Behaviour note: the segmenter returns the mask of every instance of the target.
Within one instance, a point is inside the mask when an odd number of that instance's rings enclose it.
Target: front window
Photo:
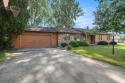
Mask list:
[[[80,41],[80,36],[81,35],[77,34],[74,36],[74,40],[79,41]]]
[[[82,35],[81,38],[82,41],[86,40],[86,37]]]
[[[107,40],[110,40],[110,35],[108,35],[107,38]]]
[[[63,37],[64,40],[70,40],[70,35],[68,34],[64,34]]]
[[[102,40],[102,35],[98,35],[98,40]]]

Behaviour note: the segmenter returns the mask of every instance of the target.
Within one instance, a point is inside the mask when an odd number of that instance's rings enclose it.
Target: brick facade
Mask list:
[[[112,40],[112,35],[110,35],[110,40],[107,40],[107,38],[108,34],[103,34],[102,36],[102,40],[99,40],[98,38],[99,34],[97,35],[95,35],[95,40],[96,44],[100,41],[107,41],[109,44]]]
[[[78,34],[81,35],[79,36],[81,37],[76,40],[75,39],[75,35],[79,35],[77,34],[68,34],[70,35],[70,39],[69,40],[65,40],[64,38],[64,34],[67,34],[65,33],[61,33],[59,34],[58,35],[58,46],[60,46],[62,42],[63,43],[68,43],[72,41],[82,41],[83,40],[82,37],[83,35],[85,38],[85,35]]]
[[[107,41],[109,44],[112,40],[112,36],[113,35],[109,34],[110,38],[110,40],[107,39],[108,34],[96,34],[94,35],[87,35],[87,40],[85,40],[89,43],[87,44],[98,44],[99,41]],[[98,37],[100,35],[102,35],[102,40],[99,40]],[[91,39],[92,37],[93,36],[93,39]]]
[[[60,46],[62,42],[63,43],[69,43],[71,41],[75,41],[74,39],[74,35],[76,34],[69,34],[70,38],[69,40],[65,40],[64,38],[64,34],[66,33],[61,33],[59,34],[58,35],[58,46]]]

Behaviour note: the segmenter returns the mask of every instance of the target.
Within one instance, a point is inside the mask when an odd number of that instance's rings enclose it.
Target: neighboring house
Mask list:
[[[121,40],[121,36],[119,35],[115,35],[114,37],[114,41],[119,42],[117,43],[123,42]]]
[[[90,44],[96,44],[100,41],[104,41],[111,42],[112,40],[112,36],[113,35],[104,33],[100,34],[88,34],[87,32],[91,31],[89,30],[77,28],[51,28],[53,27],[49,28],[33,27],[29,27],[27,28],[26,28],[25,32],[21,34],[21,35],[16,38],[17,37],[13,38],[14,49],[15,48],[31,48],[46,47],[51,47],[60,46],[61,43],[66,43],[64,42],[69,43],[71,41],[86,41]]]

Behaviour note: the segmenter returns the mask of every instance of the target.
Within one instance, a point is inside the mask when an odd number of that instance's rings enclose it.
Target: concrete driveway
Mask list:
[[[13,53],[13,56],[9,59],[8,59],[4,65],[0,67],[0,83],[125,83],[125,69],[120,67],[112,66],[108,64],[98,61],[86,58],[87,57],[82,57],[82,56],[71,53],[61,50],[53,48],[41,48],[37,49],[25,49],[19,50],[15,53]]]

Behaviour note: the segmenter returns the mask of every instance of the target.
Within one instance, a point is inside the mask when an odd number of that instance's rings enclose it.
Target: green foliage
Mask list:
[[[10,49],[10,48],[12,45],[9,46],[11,39],[12,41],[13,36],[17,36],[21,34],[25,29],[25,28],[27,25],[27,23],[34,26],[41,25],[39,24],[50,26],[59,27],[63,27],[67,28],[72,27],[74,26],[75,22],[74,22],[77,18],[78,17],[83,15],[83,10],[79,7],[79,3],[77,1],[73,0],[9,0],[9,6],[16,6],[20,8],[22,10],[18,13],[20,14],[16,17],[15,18],[11,10],[6,10],[3,5],[2,0],[0,0],[1,7],[0,8],[0,29],[0,49]]]
[[[85,41],[79,41],[78,44],[79,42],[79,46],[89,46],[87,42]]]
[[[66,43],[61,43],[61,46],[64,47],[68,46],[68,44]]]
[[[71,50],[72,48],[69,44],[67,47],[67,50]]]
[[[17,36],[21,34],[24,30],[27,25],[27,21],[29,17],[28,13],[27,8],[28,1],[26,0],[21,1],[23,0],[10,0],[9,5],[12,6],[16,6],[20,8],[21,10],[18,16],[16,17],[15,18],[12,12],[13,11],[7,10],[3,7],[5,6],[1,7],[0,12],[0,50],[8,49],[12,48],[12,44],[11,41],[13,37],[13,36]],[[1,3],[3,1],[1,0],[0,0]]]
[[[91,35],[92,34],[100,34],[105,32],[97,30],[94,26],[94,29],[90,29],[86,31],[86,33]]]
[[[114,45],[112,44],[117,45],[117,42],[116,41],[112,42],[114,41],[110,42],[111,45]]]
[[[101,41],[97,44],[100,45],[108,45],[108,42],[106,41]]]
[[[85,47],[72,49],[71,51],[74,53],[76,53],[80,55],[95,59],[106,62],[112,64],[120,66],[125,67],[125,44],[117,44],[119,45],[115,46],[116,50],[115,48],[115,53],[113,56],[111,51],[112,49],[112,45],[111,45],[99,46],[101,45],[97,46]]]
[[[123,42],[125,41],[125,36],[121,36],[122,43]]]
[[[53,23],[49,23],[54,25],[52,26],[64,28],[69,28],[74,26],[75,25],[75,21],[78,17],[83,15],[83,11],[79,6],[79,2],[78,2],[75,0],[50,0],[51,10],[52,10],[51,13],[52,11],[52,16],[50,16],[50,17],[51,20],[48,21]]]
[[[75,25],[75,21],[77,18],[78,17],[83,15],[83,10],[79,7],[79,3],[75,0],[29,0],[28,6],[29,14],[30,14],[29,23],[28,21],[29,25],[36,26],[40,25],[41,26],[57,27],[65,28],[69,28],[74,26]]]
[[[86,29],[89,30],[89,26],[88,25]]]
[[[47,20],[48,16],[49,18],[51,13],[49,12],[50,10],[48,0],[29,0],[28,6],[29,16],[30,14],[29,23],[28,21],[29,25],[33,26],[37,26],[41,24],[44,24]]]
[[[11,56],[11,53],[6,53],[0,52],[0,64],[3,64],[4,63],[6,58]]]
[[[1,44],[0,47],[0,51],[3,50],[4,50],[4,45]]]
[[[125,11],[125,7],[124,4],[125,6],[125,1],[123,0],[97,0],[99,3],[99,5],[96,11],[94,12],[95,16],[95,24],[97,29],[103,31],[108,31],[121,32],[125,32],[125,19],[124,21],[125,17],[125,13],[124,9]]]
[[[14,47],[12,41],[6,41],[4,48],[5,49],[10,50]]]
[[[79,43],[76,41],[72,41],[68,44],[74,47],[79,47]]]

